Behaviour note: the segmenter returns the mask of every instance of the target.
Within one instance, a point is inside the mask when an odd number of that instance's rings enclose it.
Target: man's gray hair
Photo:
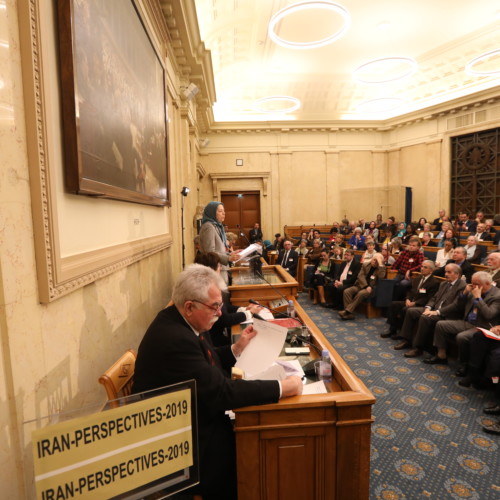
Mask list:
[[[226,289],[226,285],[221,275],[210,268],[199,264],[193,264],[188,266],[185,270],[180,273],[174,286],[172,294],[172,300],[177,307],[182,307],[186,301],[193,300],[204,302],[208,300],[209,289],[214,285],[222,291]]]
[[[454,249],[457,250],[459,250],[463,254],[466,259],[467,255],[467,250],[462,246],[458,246]]]
[[[479,271],[475,273],[474,273],[472,277],[479,281],[483,284],[490,284],[493,282],[491,274],[485,271]]]
[[[435,262],[431,260],[424,260],[423,263],[424,263],[429,266],[430,266],[430,268],[434,270],[436,266],[435,267]]]
[[[462,271],[461,267],[458,264],[450,263],[445,266],[445,269],[448,268],[454,273],[458,275],[459,277],[462,275]]]

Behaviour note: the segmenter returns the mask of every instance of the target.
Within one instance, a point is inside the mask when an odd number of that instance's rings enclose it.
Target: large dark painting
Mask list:
[[[132,0],[58,0],[60,63],[62,95],[63,129],[66,186],[70,192],[160,206],[168,204],[168,191],[167,108],[165,92],[165,71]]]

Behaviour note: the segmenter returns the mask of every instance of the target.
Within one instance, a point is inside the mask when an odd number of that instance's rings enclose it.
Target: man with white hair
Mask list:
[[[481,246],[478,244],[478,240],[476,236],[471,235],[468,236],[466,245],[464,246],[467,256],[466,258],[469,263],[474,264],[480,264],[482,254],[483,254]]]
[[[489,254],[487,258],[487,264],[489,268],[488,272],[489,272],[492,277],[493,282],[495,283],[497,287],[500,287],[500,252],[494,252]]]
[[[223,279],[213,269],[193,263],[178,276],[172,295],[173,304],[160,312],[148,329],[139,347],[135,368],[133,388],[134,393],[150,390],[192,379],[196,380],[196,394],[198,417],[200,484],[193,493],[201,493],[204,500],[236,499],[236,463],[234,434],[230,420],[224,413],[228,410],[250,405],[257,405],[277,402],[282,397],[297,395],[302,392],[302,380],[298,377],[288,377],[280,382],[276,380],[231,380],[227,372],[257,332],[250,325],[242,332],[238,341],[231,346],[214,347],[204,336],[221,315],[222,301],[221,291],[226,288]]]
[[[478,327],[489,329],[490,324],[497,324],[500,319],[500,290],[493,286],[491,275],[483,270],[473,274],[471,283],[467,285],[454,303],[450,313],[462,313],[462,319],[456,320],[444,320],[437,323],[434,333],[433,345],[437,348],[437,355],[423,360],[426,364],[448,364],[446,352],[448,343],[455,338],[458,346],[460,367],[457,371],[458,376],[465,376],[469,353],[469,344]]]
[[[491,235],[490,234],[486,229],[486,224],[482,222],[478,224],[476,230],[474,234],[478,240],[479,241],[492,241]]]

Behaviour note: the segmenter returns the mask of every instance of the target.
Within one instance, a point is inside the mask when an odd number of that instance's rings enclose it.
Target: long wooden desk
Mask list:
[[[275,404],[247,407],[236,410],[235,427],[237,448],[238,500],[365,500],[369,495],[371,422],[372,423],[371,407],[376,399],[334,349],[299,304],[295,300],[295,306],[299,317],[309,328],[315,345],[329,350],[333,366],[333,380],[326,394],[300,396],[284,399]]]
[[[252,279],[248,267],[235,267],[231,269],[233,283],[229,288],[231,295],[231,304],[238,306],[247,305],[250,298],[260,302],[266,303],[269,300],[279,299],[282,295],[286,297],[291,296],[296,298],[298,291],[298,282],[278,264],[273,266],[262,266],[262,270],[267,281],[263,280],[259,282]]]

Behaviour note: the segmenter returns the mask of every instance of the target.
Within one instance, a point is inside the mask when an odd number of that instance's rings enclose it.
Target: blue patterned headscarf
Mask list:
[[[216,218],[216,214],[218,206],[223,204],[217,201],[211,201],[205,206],[203,213],[202,224],[209,223],[213,224],[218,232],[221,239],[225,247],[227,247],[227,240],[223,224],[219,222]]]

